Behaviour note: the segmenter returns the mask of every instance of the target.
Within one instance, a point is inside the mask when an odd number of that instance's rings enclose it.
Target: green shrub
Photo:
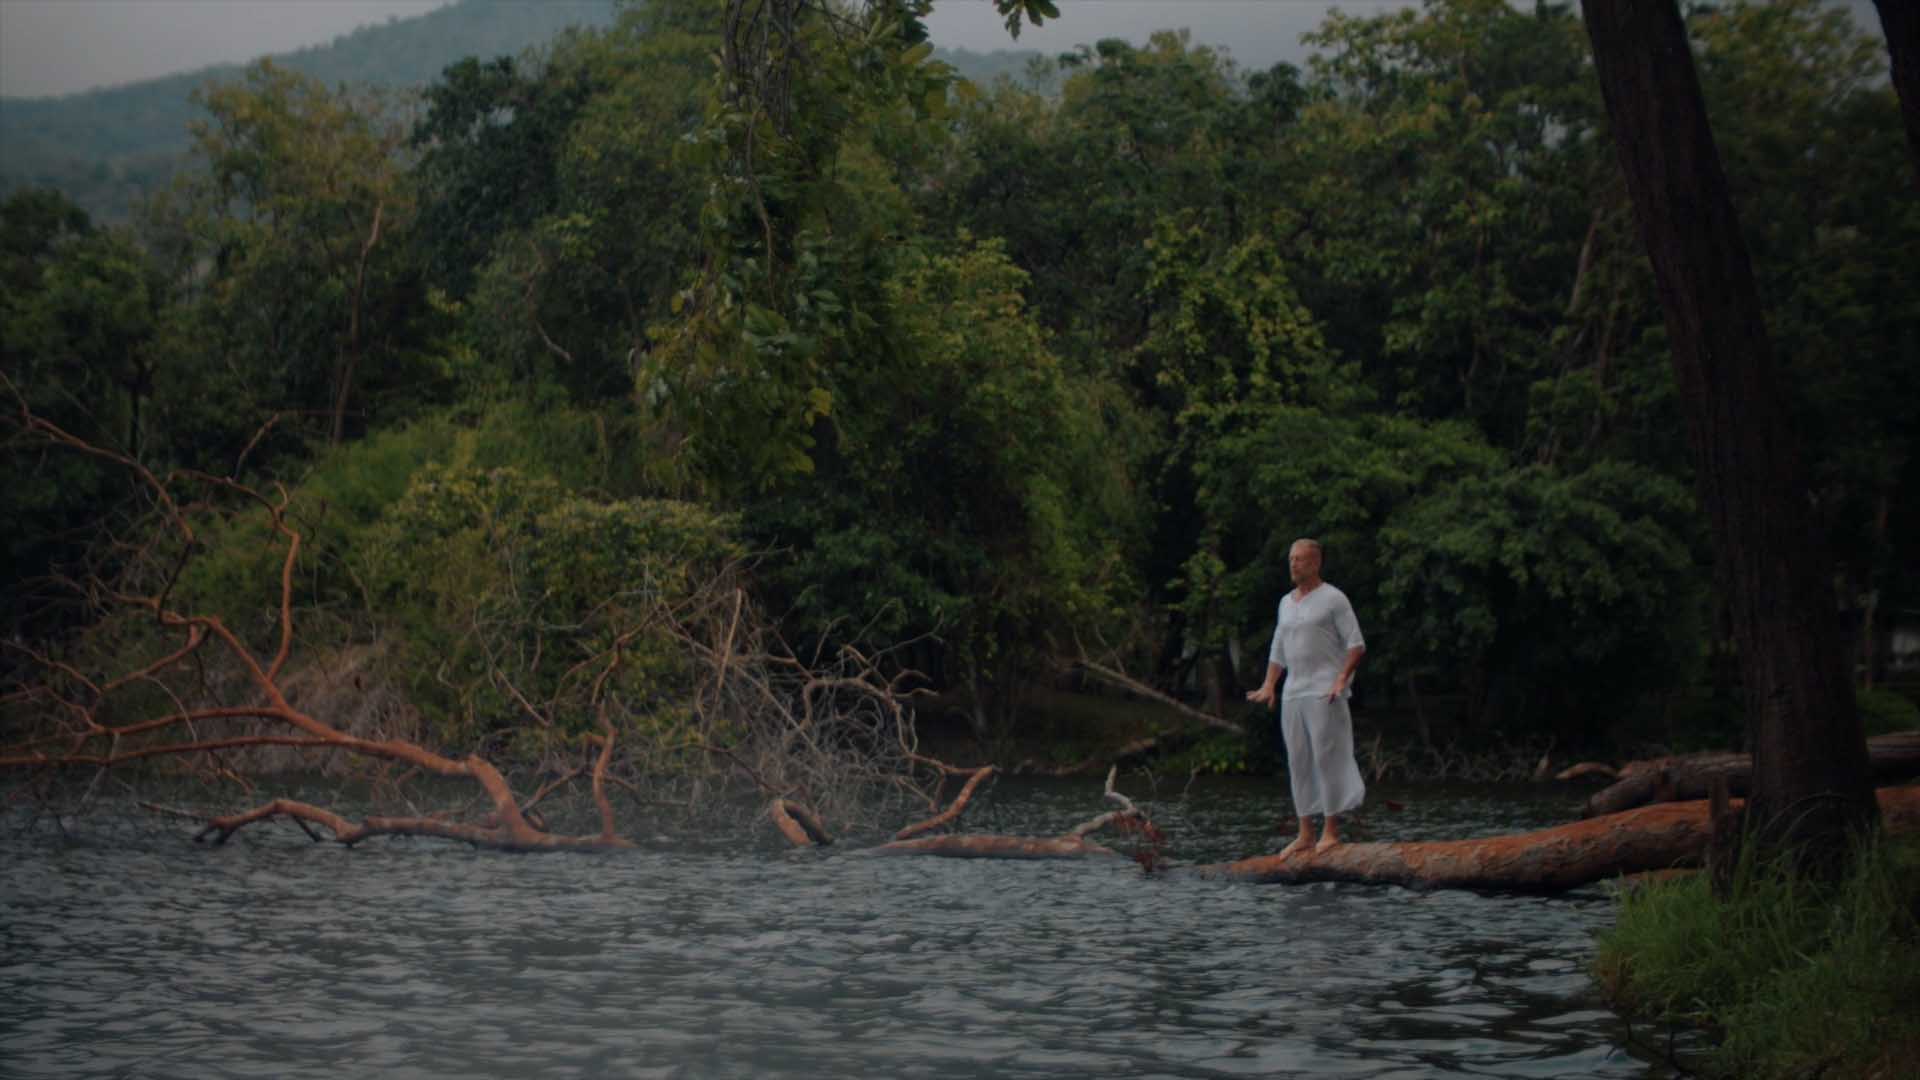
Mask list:
[[[288,519],[304,541],[294,580],[295,618],[303,647],[374,634],[387,642],[395,673],[445,749],[510,745],[515,727],[532,722],[531,709],[553,715],[547,737],[576,738],[594,723],[583,697],[597,668],[582,663],[605,652],[621,634],[721,581],[743,552],[731,518],[684,502],[613,496],[625,469],[602,415],[562,407],[542,411],[504,403],[472,416],[434,415],[324,452],[289,493]],[[257,649],[269,653],[276,641],[281,569],[288,547],[262,506],[230,499],[224,512],[206,508],[194,521],[200,543],[172,597],[176,609],[219,615]],[[667,715],[684,708],[685,655],[657,628],[630,641],[615,690],[626,705]]]
[[[730,518],[691,504],[649,499],[601,500],[570,493],[553,480],[507,468],[434,464],[424,467],[371,532],[366,573],[386,627],[399,638],[405,683],[444,743],[452,746],[484,740],[503,746],[539,710],[560,736],[576,738],[593,727],[588,688],[601,658],[625,635],[621,670],[612,688],[631,710],[658,718],[678,710],[689,692],[688,651],[673,638],[675,612],[724,577],[743,553]]]
[[[1716,901],[1704,874],[1648,886],[1624,894],[1616,927],[1600,936],[1595,973],[1615,1003],[1631,1011],[1667,1021],[1707,1024],[1721,1034],[1711,1060],[1716,1071],[1739,1076],[1868,1075],[1920,1047],[1920,1015],[1911,1006],[1920,991],[1920,843],[1882,839],[1863,849],[1848,879],[1836,886],[1820,885],[1747,862],[1737,869],[1730,902]]]
[[[290,485],[289,521],[302,536],[303,548],[295,602],[302,607],[338,603],[360,607],[368,600],[362,580],[375,527],[410,490],[418,474],[429,466],[480,470],[507,469],[550,485],[555,492],[621,493],[631,486],[614,483],[613,478],[637,471],[615,449],[622,420],[572,408],[537,409],[507,402],[473,415],[433,414],[320,453],[302,478]],[[232,504],[229,516],[207,515],[195,521],[201,548],[182,576],[178,598],[184,608],[222,613],[236,626],[277,606],[284,540],[273,535],[264,509],[244,501]],[[261,483],[261,492],[271,498],[277,489]],[[196,490],[180,494],[197,498],[210,492]]]

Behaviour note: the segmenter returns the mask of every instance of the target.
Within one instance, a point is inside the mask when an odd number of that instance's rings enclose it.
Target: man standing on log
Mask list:
[[[1280,697],[1280,725],[1287,752],[1291,790],[1299,822],[1299,835],[1279,855],[1283,859],[1308,846],[1321,853],[1339,843],[1336,817],[1361,805],[1366,789],[1355,760],[1348,698],[1351,679],[1366,649],[1351,603],[1342,591],[1321,579],[1322,549],[1317,540],[1299,539],[1290,546],[1289,573],[1296,588],[1281,600],[1265,680],[1261,687],[1247,694],[1248,701],[1273,707],[1281,674],[1287,675]],[[1314,842],[1311,816],[1323,815],[1325,824],[1319,843]]]

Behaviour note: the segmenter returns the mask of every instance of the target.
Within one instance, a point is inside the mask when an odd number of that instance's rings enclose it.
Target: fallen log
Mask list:
[[[1323,853],[1299,853],[1283,859],[1277,854],[1178,868],[1178,872],[1202,877],[1265,883],[1345,881],[1425,887],[1562,890],[1617,875],[1678,866],[1698,866],[1708,838],[1706,803],[1662,804],[1603,819],[1592,819],[1531,833],[1470,840],[1382,843],[1343,843]],[[976,834],[939,836],[886,844],[868,850],[875,854],[981,858],[1052,859],[1118,853],[1071,836],[1041,838]]]
[[[1423,888],[1460,888],[1546,892],[1562,891],[1618,877],[1701,866],[1711,831],[1707,800],[1665,803],[1523,834],[1450,841],[1340,844],[1322,853],[1256,856],[1231,862],[1174,868],[1173,872],[1206,878],[1261,883],[1357,882]],[[920,855],[961,858],[1058,859],[1121,854],[1072,834],[1046,838],[993,835],[945,835],[883,844],[866,852],[883,855]],[[1878,793],[1884,827],[1891,832],[1920,832],[1920,786],[1881,789]]]
[[[1752,769],[1751,755],[1737,752],[1710,752],[1633,761],[1618,769],[1614,783],[1588,797],[1583,812],[1586,817],[1597,817],[1655,803],[1693,800],[1707,797],[1716,778],[1725,780],[1732,795],[1743,796],[1748,792]],[[1867,740],[1871,780],[1878,785],[1901,783],[1920,777],[1920,730],[1877,736]],[[1559,775],[1565,780],[1582,767],[1576,766]]]
[[[1187,868],[1185,872],[1205,877],[1266,883],[1344,881],[1426,888],[1469,888],[1532,891],[1562,891],[1620,876],[1701,865],[1712,829],[1707,800],[1664,803],[1524,834],[1456,841],[1342,844],[1318,854],[1299,854],[1284,860],[1272,855]],[[1879,789],[1883,826],[1890,832],[1920,832],[1920,786]]]

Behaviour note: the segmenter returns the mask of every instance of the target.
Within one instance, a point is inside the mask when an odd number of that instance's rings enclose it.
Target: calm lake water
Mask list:
[[[597,855],[506,855],[426,841],[376,841],[356,850],[309,843],[289,824],[244,831],[225,847],[194,846],[186,823],[107,812],[59,827],[13,810],[0,820],[0,1075],[12,1077],[1070,1077],[1647,1077],[1667,1074],[1627,1045],[1628,1027],[1599,1000],[1584,970],[1611,905],[1599,891],[1551,898],[1342,885],[1261,886],[1145,876],[1128,860],[1048,863],[869,857],[847,849],[784,851],[766,830],[709,841],[641,835],[645,850]],[[1577,796],[1510,790],[1378,790],[1356,830],[1369,839],[1446,838],[1536,827],[1569,819]],[[1273,851],[1285,801],[1276,782],[1220,781],[1162,793],[1151,805],[1179,861]],[[1099,781],[1003,782],[982,798],[966,821],[976,831],[1055,833],[1099,810]]]

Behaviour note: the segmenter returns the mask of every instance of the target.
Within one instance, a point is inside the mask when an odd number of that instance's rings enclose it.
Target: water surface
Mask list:
[[[508,855],[422,840],[377,841],[355,850],[310,843],[289,825],[247,830],[222,848],[193,845],[186,825],[107,811],[79,822],[27,824],[22,810],[0,822],[0,1075],[151,1077],[975,1077],[1646,1077],[1666,1074],[1627,1048],[1628,1028],[1596,997],[1584,968],[1612,908],[1601,892],[1545,897],[1350,885],[1262,886],[1146,876],[1126,860],[1037,863],[863,856],[852,850],[784,851],[766,831],[711,839],[644,835],[642,851],[585,855]],[[1274,850],[1285,802],[1272,782],[1161,783],[1153,807],[1178,859],[1214,859]],[[1427,839],[1534,828],[1566,819],[1571,801],[1512,791],[1380,791],[1356,828],[1362,839]],[[968,815],[973,829],[1054,833],[1099,810],[1098,782],[1002,783]]]

